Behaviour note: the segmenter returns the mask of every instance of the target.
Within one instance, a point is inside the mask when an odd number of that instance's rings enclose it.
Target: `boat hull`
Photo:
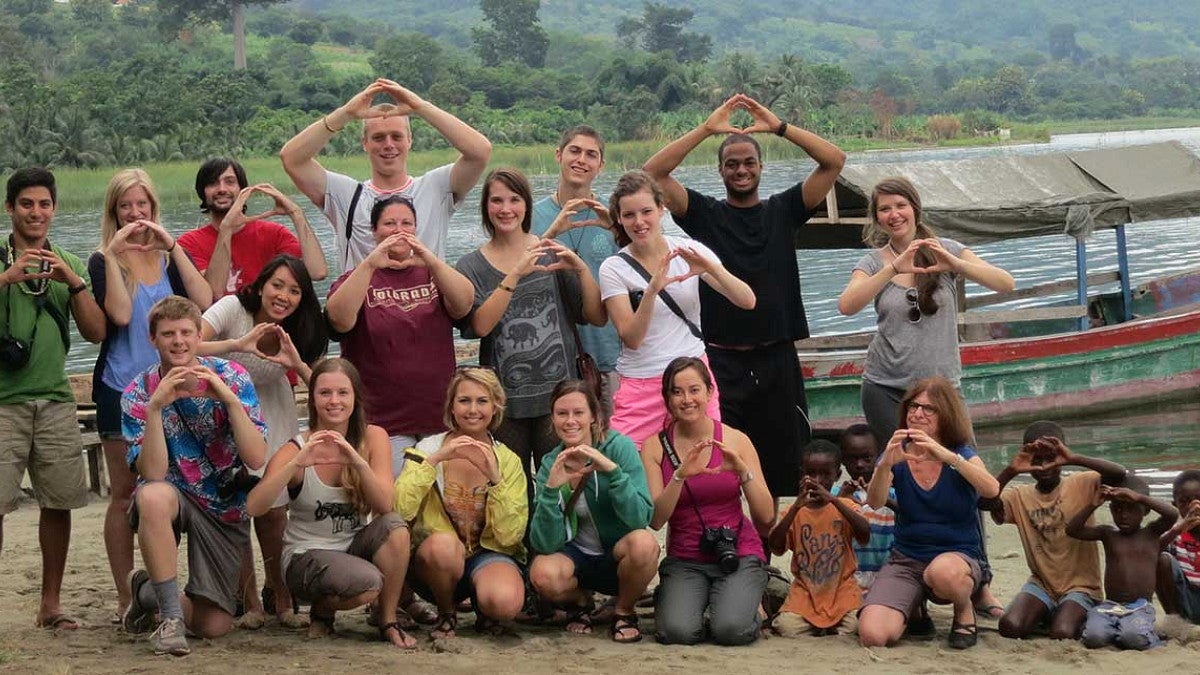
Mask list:
[[[1200,388],[1200,310],[1170,316],[1143,319],[1082,332],[966,344],[961,347],[963,370],[961,386],[976,426],[1016,423],[1036,419],[1100,413],[1147,403],[1196,395]],[[862,419],[860,389],[865,350],[800,354],[812,424],[817,429],[840,429]]]

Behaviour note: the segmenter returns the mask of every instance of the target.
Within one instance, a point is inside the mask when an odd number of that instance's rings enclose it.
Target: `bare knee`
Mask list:
[[[576,584],[574,578],[574,565],[568,557],[562,554],[541,555],[534,559],[529,571],[530,582],[538,593],[554,599],[573,589]]]
[[[178,494],[176,488],[164,481],[154,481],[142,485],[135,493],[134,500],[137,506],[137,514],[139,521],[162,519],[173,520],[178,511]]]
[[[897,610],[880,605],[869,605],[861,611],[858,622],[859,643],[865,647],[887,647],[897,642],[903,633],[905,622],[905,616]]]
[[[444,533],[436,533],[431,535],[421,543],[416,552],[417,559],[424,568],[452,569],[456,566],[460,571],[465,555],[465,551],[460,541],[455,536]]]
[[[631,532],[623,537],[617,544],[616,551],[620,558],[620,562],[627,562],[637,568],[657,567],[658,561],[661,549],[653,534],[643,528]]]

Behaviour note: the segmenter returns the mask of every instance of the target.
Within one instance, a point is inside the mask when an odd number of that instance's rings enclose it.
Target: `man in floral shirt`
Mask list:
[[[122,622],[129,633],[149,631],[157,610],[160,623],[150,638],[157,654],[185,655],[190,652],[184,630],[207,639],[225,634],[231,627],[237,602],[239,569],[243,549],[249,545],[249,524],[244,506],[250,479],[246,470],[262,468],[266,456],[265,427],[251,380],[241,365],[221,359],[195,357],[200,338],[201,313],[193,302],[175,295],[159,300],[149,314],[150,337],[160,355],[160,363],[137,376],[122,395],[123,433],[129,445],[128,462],[140,478],[130,513],[130,525],[137,531],[146,570],[135,570],[129,577],[133,597]],[[188,582],[181,599],[176,578],[179,535],[188,532]]]

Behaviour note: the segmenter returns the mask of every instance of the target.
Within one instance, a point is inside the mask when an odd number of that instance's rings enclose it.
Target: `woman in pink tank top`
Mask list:
[[[718,644],[736,645],[754,642],[760,631],[759,603],[767,581],[766,562],[761,540],[769,531],[775,519],[773,499],[762,477],[758,454],[744,433],[711,419],[705,411],[713,389],[712,378],[703,361],[694,357],[681,357],[671,361],[663,375],[662,393],[671,418],[663,432],[646,440],[641,455],[654,505],[651,527],[657,529],[668,524],[667,555],[660,566],[656,605],[656,637],[662,643],[695,644],[709,637]],[[749,517],[743,511],[743,494],[749,506]],[[710,617],[706,627],[703,617],[708,608]]]

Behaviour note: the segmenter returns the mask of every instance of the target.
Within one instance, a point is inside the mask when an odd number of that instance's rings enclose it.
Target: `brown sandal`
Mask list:
[[[639,642],[643,638],[639,625],[639,616],[636,613],[628,615],[615,614],[610,629],[610,633],[611,639],[615,642],[623,644],[627,644]],[[631,636],[627,635],[626,631],[634,631],[635,634]]]
[[[429,634],[432,639],[446,639],[455,637],[458,621],[457,613],[453,611],[438,614],[437,622],[430,630]]]
[[[380,640],[384,642],[393,643],[386,633],[392,629],[396,630],[402,644],[400,647],[404,649],[415,649],[417,646],[417,642],[401,625],[400,621],[395,621],[381,625],[378,629]]]

